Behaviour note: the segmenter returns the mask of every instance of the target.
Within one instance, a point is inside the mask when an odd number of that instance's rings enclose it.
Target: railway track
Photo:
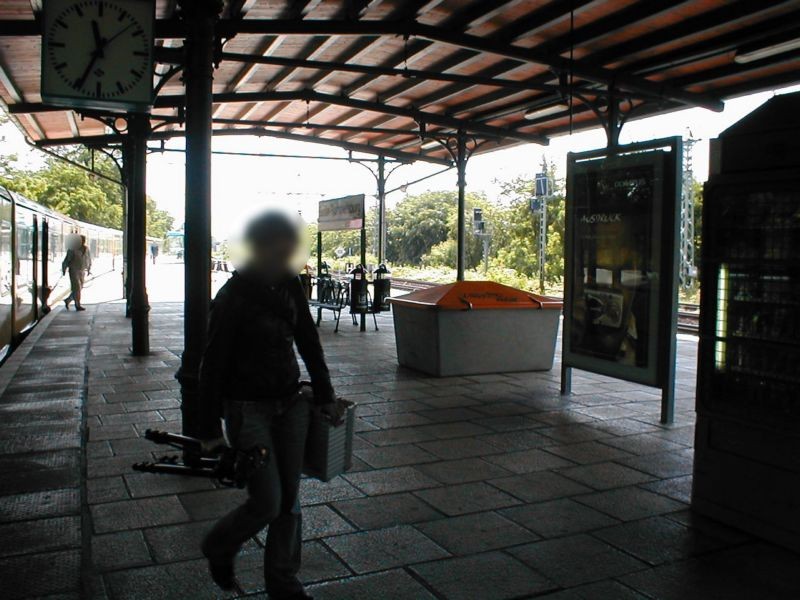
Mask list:
[[[697,334],[699,329],[699,305],[690,303],[679,303],[678,312],[678,331],[684,333]],[[438,284],[425,281],[401,278],[392,278],[392,288],[404,292],[411,292],[432,287]]]

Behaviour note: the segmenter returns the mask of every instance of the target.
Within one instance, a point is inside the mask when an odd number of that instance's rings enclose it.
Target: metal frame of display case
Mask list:
[[[662,393],[661,408],[661,423],[671,423],[674,419],[674,391],[677,329],[679,260],[677,255],[679,243],[682,141],[679,136],[577,153],[569,153],[568,160],[565,244],[564,323],[562,347],[561,393],[566,395],[571,393],[572,368],[576,368],[660,388]],[[570,199],[574,184],[575,165],[580,161],[640,154],[657,150],[669,150],[671,159],[664,161],[660,219],[654,220],[661,226],[653,231],[658,236],[660,276],[654,314],[649,315],[657,335],[654,362],[654,373],[647,376],[640,367],[630,367],[599,358],[578,356],[570,350],[570,339],[573,297],[573,284],[571,280],[575,231],[574,208]]]

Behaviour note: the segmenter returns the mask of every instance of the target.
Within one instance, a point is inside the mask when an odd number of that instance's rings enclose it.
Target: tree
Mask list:
[[[14,156],[9,159],[0,162],[0,181],[5,187],[41,204],[78,220],[102,226],[118,229],[122,227],[123,192],[121,186],[101,177],[96,176],[77,166],[53,157],[48,157],[43,167],[37,171],[18,168]],[[94,167],[108,177],[119,178],[119,174],[112,160],[107,156],[100,154],[95,156]],[[88,149],[73,149],[63,154],[68,159],[86,165],[90,159]]]
[[[83,148],[72,148],[63,153],[64,157],[76,163],[94,166],[94,170],[106,177],[99,177],[75,165],[54,157],[48,157],[43,168],[33,171],[17,167],[17,157],[13,155],[0,157],[0,184],[9,189],[54,210],[81,221],[115,229],[123,229],[124,188],[113,180],[120,180],[119,168],[109,156]],[[147,236],[163,239],[173,227],[174,219],[167,211],[159,210],[153,198],[147,197]]]
[[[532,212],[530,208],[530,200],[535,194],[535,179],[518,177],[509,182],[501,182],[501,196],[508,201],[508,210],[499,216],[506,219],[498,229],[500,234],[493,244],[496,249],[495,262],[530,277],[538,277],[539,251],[539,215]],[[564,182],[556,177],[555,164],[551,163],[546,170],[553,183],[553,192],[547,201],[547,250],[545,266],[545,278],[547,283],[556,284],[563,280],[565,211]]]
[[[388,236],[387,259],[394,263],[408,265],[456,266],[457,215],[457,193],[453,191],[436,191],[406,197],[392,210],[387,213]],[[473,207],[482,207],[486,214],[493,206],[483,194],[467,193],[466,198],[467,226],[467,236],[465,240],[465,254],[467,268],[471,268],[480,263],[482,256],[482,241],[474,234],[471,220]]]
[[[474,208],[481,208],[483,212],[483,217],[488,226],[487,232],[493,232],[497,215],[502,209],[495,204],[490,202],[483,193],[467,193],[465,199],[465,270],[473,269],[479,266],[483,259],[483,238],[475,234],[475,228],[473,218]],[[426,265],[437,266],[443,266],[455,268],[457,264],[457,245],[458,227],[457,192],[444,192],[452,196],[452,202],[448,204],[447,225],[447,239],[435,245],[422,257],[421,262]]]
[[[166,211],[158,209],[155,200],[148,196],[146,199],[147,214],[146,227],[147,235],[154,238],[165,239],[168,232],[172,231],[174,226],[174,219],[170,213]]]
[[[394,263],[408,265],[418,265],[425,254],[434,246],[446,240],[448,235],[448,217],[454,203],[454,196],[452,192],[426,192],[416,196],[407,196],[392,210],[387,212],[387,259]]]

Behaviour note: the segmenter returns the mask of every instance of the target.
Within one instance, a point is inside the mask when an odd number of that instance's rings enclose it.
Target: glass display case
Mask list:
[[[711,176],[706,186],[703,202],[700,341],[699,345],[696,434],[692,502],[693,510],[800,552],[800,142],[800,93],[775,97],[712,141]]]
[[[800,417],[800,403],[795,396],[800,384],[800,234],[800,181],[773,177],[770,191],[763,191],[763,185],[740,180],[718,181],[708,189],[706,214],[708,235],[704,239],[704,343],[704,354],[713,353],[713,360],[704,355],[703,364],[714,364],[702,383],[698,409],[759,422],[781,422],[787,417]]]

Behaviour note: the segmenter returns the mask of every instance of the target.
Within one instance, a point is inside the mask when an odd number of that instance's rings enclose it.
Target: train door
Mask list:
[[[65,242],[66,236],[69,230],[67,224],[57,218],[52,218],[49,223],[48,227],[49,239],[49,272],[55,277],[57,273],[59,278],[50,282],[51,292],[51,298],[60,297],[62,292],[66,293],[69,287],[69,283],[68,278],[61,276],[61,266],[66,254]]]
[[[0,189],[0,358],[5,357],[11,348],[13,329],[13,271],[12,252],[13,204],[11,198],[7,196]]]
[[[49,222],[43,215],[40,220],[39,239],[39,275],[38,279],[39,289],[39,298],[43,315],[50,311],[49,306],[50,284],[49,277],[51,272],[50,268],[49,233]]]

